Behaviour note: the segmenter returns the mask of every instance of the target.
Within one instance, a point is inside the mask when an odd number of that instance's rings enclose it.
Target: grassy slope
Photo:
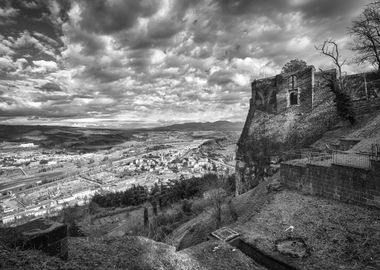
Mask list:
[[[303,195],[293,191],[285,190],[275,193],[268,193],[265,187],[267,183],[260,183],[259,188],[250,191],[235,199],[234,204],[240,217],[237,223],[231,225],[243,234],[243,238],[271,254],[279,256],[303,269],[380,269],[380,264],[380,218],[380,210],[373,209],[341,203],[337,201]],[[275,241],[291,236],[303,238],[311,250],[311,256],[304,259],[293,259],[285,257],[275,250]],[[290,226],[294,226],[294,233],[284,231]]]
[[[202,243],[203,244],[178,252],[176,252],[174,247],[142,237],[131,237],[111,238],[107,237],[88,240],[84,238],[69,238],[69,260],[64,262],[54,257],[50,257],[36,251],[28,251],[8,250],[0,245],[0,269],[36,269],[40,270],[49,269],[131,269],[135,270],[152,269],[178,270],[185,269],[197,269],[201,270],[206,269],[261,269],[253,264],[252,260],[239,251],[234,249],[229,245],[218,241]]]
[[[267,189],[268,184],[278,181],[277,176],[270,180],[261,183],[254,189],[233,199],[233,206],[238,216],[238,221],[233,221],[230,217],[226,206],[223,212],[223,225],[233,228],[242,233],[242,238],[267,252],[303,269],[380,269],[380,218],[380,210],[347,204],[332,200],[300,194],[294,191],[286,190],[274,192]],[[189,247],[190,242],[199,243],[199,235],[206,235],[214,230],[214,226],[207,226],[210,222],[210,217],[204,214],[184,224],[174,234]],[[281,254],[275,250],[275,240],[284,239],[291,236],[303,238],[311,251],[311,255],[303,259],[295,259]],[[294,226],[294,233],[284,231],[290,226]],[[186,232],[186,238],[180,234]]]
[[[347,123],[341,122],[338,124],[331,130],[325,133],[321,139],[315,142],[312,146],[318,148],[324,149],[326,145],[337,144],[341,138],[352,138],[361,139],[361,141],[351,149],[351,151],[358,152],[371,152],[371,144],[380,144],[380,112],[374,112],[372,114],[362,115],[358,120],[356,125],[352,126]]]

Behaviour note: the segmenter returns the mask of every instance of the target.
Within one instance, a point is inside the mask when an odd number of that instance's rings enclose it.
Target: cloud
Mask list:
[[[52,71],[57,69],[58,68],[57,63],[53,61],[39,60],[33,60],[33,64],[38,67],[46,71]]]
[[[52,47],[45,43],[45,44],[39,41],[39,40],[32,36],[28,30],[23,31],[25,32],[20,33],[19,37],[16,39],[12,45],[12,48],[20,50],[22,52],[27,52],[32,49],[37,50],[38,53],[47,55],[53,58],[56,58],[56,53]]]
[[[7,25],[15,23],[14,18],[15,17],[18,15],[18,10],[8,6],[9,7],[1,7],[0,5],[0,25]]]
[[[228,71],[227,71],[221,70],[223,71],[218,71],[214,72],[210,75],[208,79],[208,83],[213,84],[221,85],[225,85],[233,82],[233,76],[234,74]]]
[[[139,1],[129,0],[117,0],[113,1],[107,0],[82,0],[80,27],[89,31],[99,33],[114,33],[133,26],[139,17],[148,17],[152,15],[157,11],[158,5],[158,1],[152,0],[143,0]]]
[[[351,11],[355,10],[360,7],[369,2],[365,0],[333,0],[335,1],[327,0],[257,0],[253,1],[249,0],[213,0],[220,8],[224,14],[228,14],[239,15],[243,14],[260,15],[269,15],[278,13],[301,12],[311,18],[323,18],[346,14]]]
[[[44,92],[61,92],[63,91],[61,87],[57,84],[53,82],[49,82],[37,88]]]
[[[13,61],[10,57],[6,56],[2,57],[0,57],[0,72],[4,72],[11,71],[16,69],[16,67]]]
[[[140,122],[142,126],[155,125],[180,121],[198,121],[207,118],[211,121],[221,119],[244,120],[250,95],[250,81],[257,78],[275,75],[288,60],[299,58],[317,66],[329,62],[315,51],[313,45],[333,36],[341,43],[348,44],[346,29],[352,19],[369,0],[256,0],[141,0],[86,0],[74,1],[66,0],[36,1],[11,0],[7,7],[17,11],[11,18],[14,22],[8,26],[0,25],[0,83],[1,99],[0,114],[19,122],[27,120],[36,123],[52,123],[104,125],[116,125],[121,122],[132,125]],[[342,44],[342,54],[352,56],[351,52]],[[347,70],[354,71],[350,66]]]
[[[0,55],[10,55],[14,54],[14,51],[9,47],[3,43],[1,41],[0,46]]]

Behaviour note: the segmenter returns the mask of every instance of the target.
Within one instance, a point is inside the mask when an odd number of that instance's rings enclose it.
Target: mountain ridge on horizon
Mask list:
[[[189,122],[160,126],[156,127],[138,128],[127,128],[119,127],[121,128],[107,127],[98,127],[92,126],[88,127],[84,126],[82,127],[78,126],[60,125],[45,125],[37,124],[39,125],[25,124],[0,124],[0,129],[3,127],[20,127],[41,128],[45,129],[54,128],[91,129],[98,130],[96,129],[107,130],[117,130],[140,131],[162,131],[169,130],[167,131],[176,130],[221,130],[226,129],[239,130],[243,128],[244,122],[235,122],[224,120],[220,120],[213,122]]]

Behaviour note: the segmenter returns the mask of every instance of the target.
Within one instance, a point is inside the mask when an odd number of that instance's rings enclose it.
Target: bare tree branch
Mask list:
[[[324,79],[329,83],[329,87],[335,96],[335,101],[338,113],[342,118],[349,120],[352,125],[356,122],[354,110],[352,108],[352,100],[351,96],[347,94],[345,87],[345,80],[342,75],[342,66],[346,63],[346,59],[342,60],[340,59],[341,57],[338,45],[336,42],[330,39],[331,40],[325,40],[323,44],[319,46],[314,47],[324,55],[328,56],[333,62],[336,67],[338,72],[337,76],[334,74],[329,73],[321,69],[320,70]]]
[[[344,91],[344,81],[342,71],[342,66],[346,63],[347,59],[340,60],[340,54],[338,45],[334,40],[330,39],[325,41],[324,42],[324,43],[318,46],[314,47],[323,54],[331,58],[338,71],[338,75],[337,77],[339,85],[341,91]]]
[[[380,74],[380,1],[376,1],[366,6],[361,15],[357,19],[352,22],[352,25],[349,29],[349,33],[353,36],[354,40],[354,45],[352,49],[353,50],[358,53],[356,60],[359,63],[368,62],[375,66]]]

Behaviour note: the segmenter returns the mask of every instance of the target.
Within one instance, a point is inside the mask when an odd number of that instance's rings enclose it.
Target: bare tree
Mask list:
[[[329,82],[330,89],[335,95],[335,100],[338,113],[340,117],[347,120],[352,124],[356,123],[355,114],[352,107],[352,99],[350,95],[346,93],[345,80],[343,76],[342,69],[348,59],[342,59],[340,53],[338,45],[333,39],[324,41],[324,43],[318,46],[314,47],[324,55],[328,56],[332,61],[337,70],[337,77],[333,76],[329,73],[321,69],[320,70],[322,73],[325,80]]]
[[[333,62],[333,63],[337,69],[338,74],[337,75],[338,83],[341,91],[344,91],[345,87],[344,82],[342,70],[342,68],[345,64],[347,62],[346,58],[342,60],[341,57],[338,45],[334,40],[331,39],[324,41],[324,43],[318,46],[314,47],[324,55],[328,56]]]
[[[354,43],[353,50],[359,54],[356,59],[358,63],[362,63],[367,62],[371,64],[376,67],[379,74],[380,74],[380,1],[376,1],[366,6],[361,15],[357,19],[352,22],[352,26],[349,28],[349,32],[354,38]]]
[[[209,191],[208,197],[211,207],[213,216],[214,216],[216,224],[216,227],[219,228],[222,222],[222,207],[224,203],[226,197],[226,193],[224,189],[220,188],[216,188],[214,189]]]

